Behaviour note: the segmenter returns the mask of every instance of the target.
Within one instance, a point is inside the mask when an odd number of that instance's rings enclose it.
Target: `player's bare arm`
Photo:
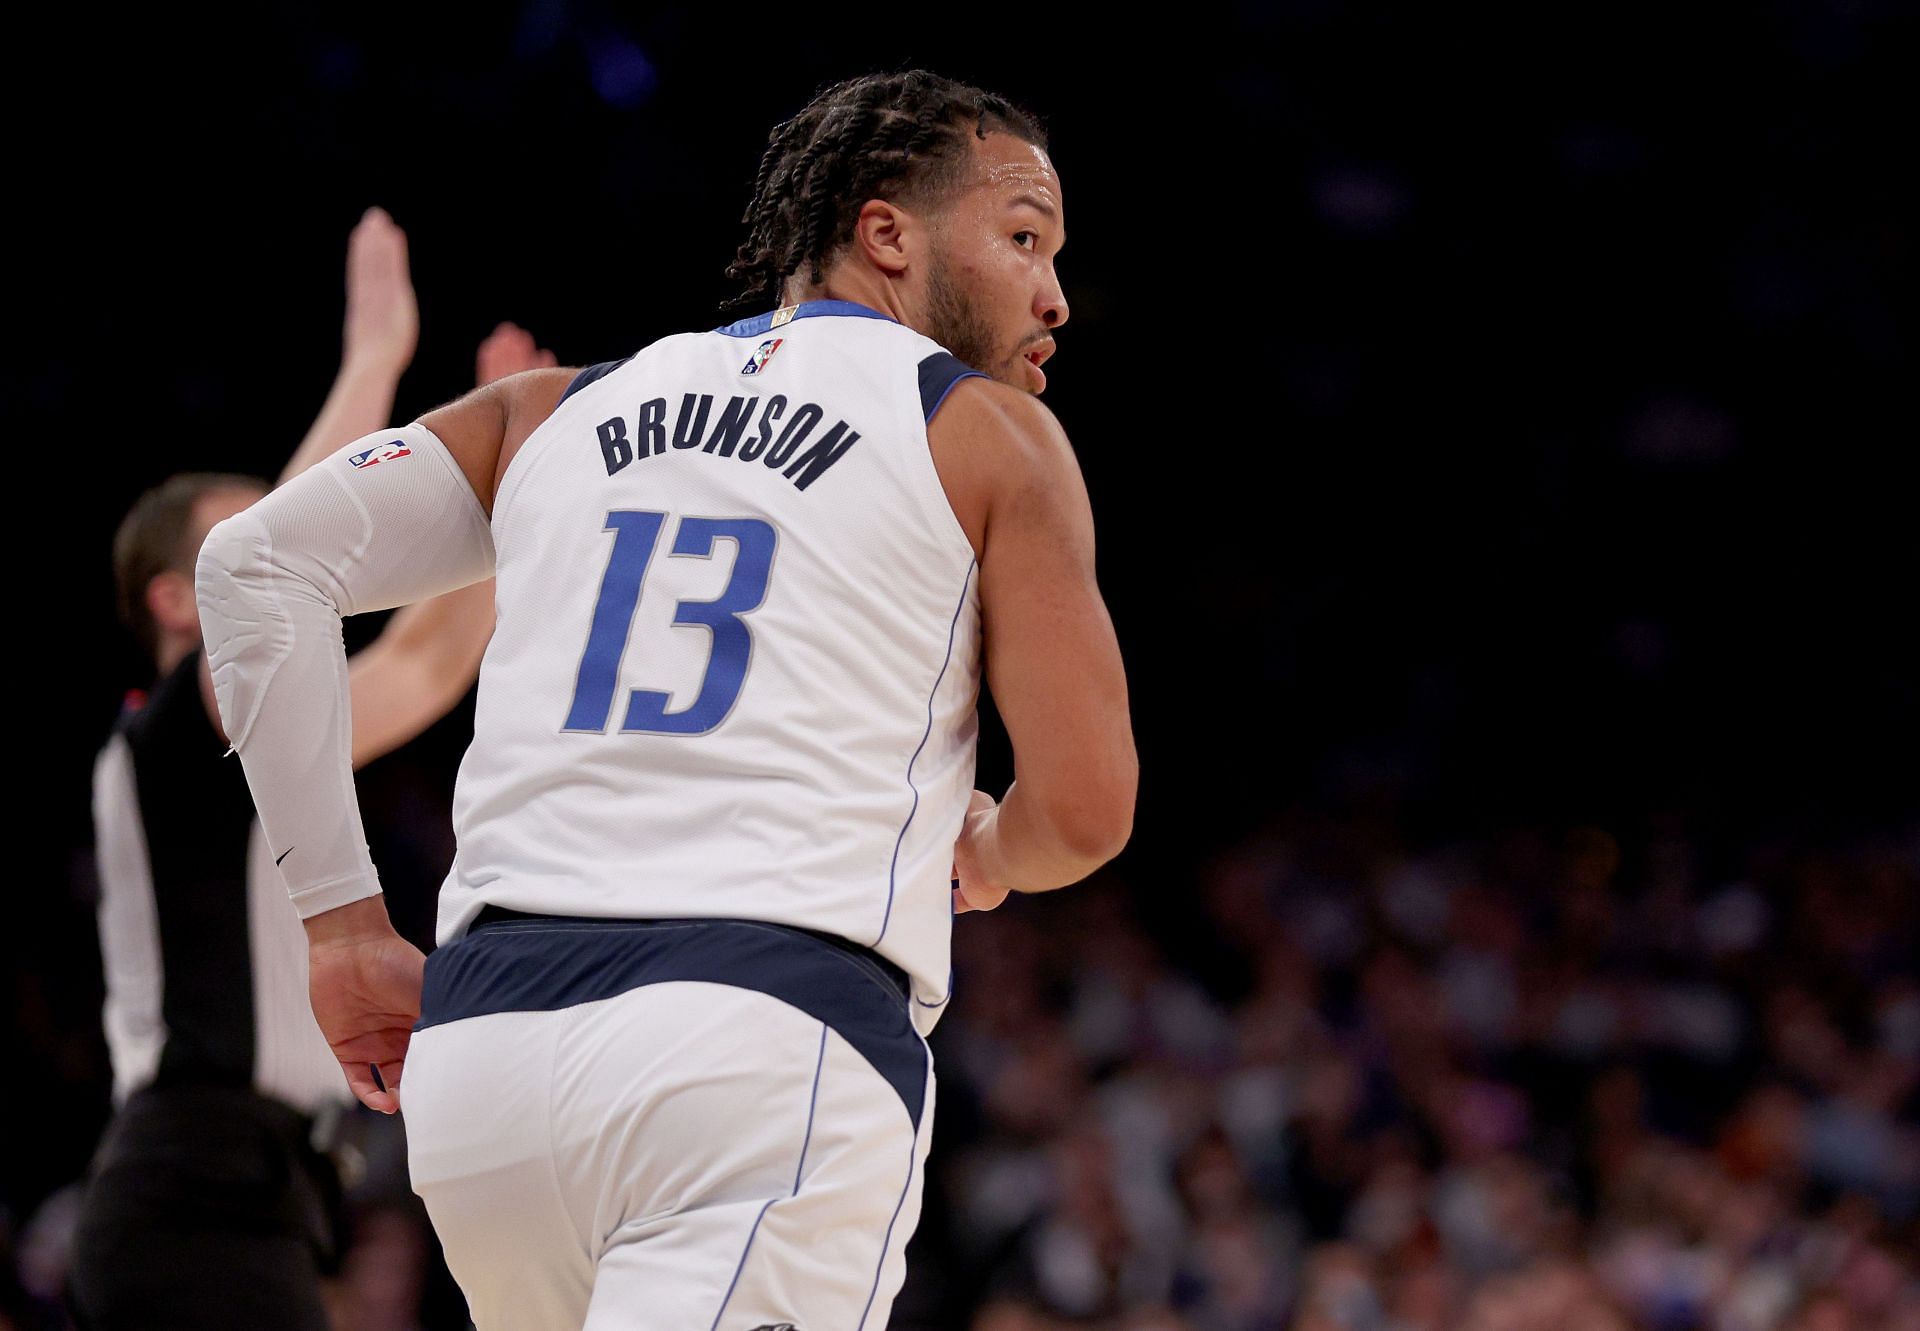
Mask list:
[[[440,438],[461,468],[486,512],[491,515],[494,498],[508,465],[530,435],[551,413],[578,372],[577,368],[534,368],[485,386],[421,417],[420,422]]]
[[[970,378],[957,386],[928,429],[930,442],[955,511],[979,554],[986,679],[1013,743],[1016,778],[998,806],[977,794],[955,854],[961,887],[956,909],[991,907],[1010,890],[1041,891],[1076,883],[1118,853],[1130,835],[1138,774],[1124,672],[1116,637],[1095,577],[1093,520],[1083,478],[1070,443],[1053,414],[1034,397],[999,383]]]

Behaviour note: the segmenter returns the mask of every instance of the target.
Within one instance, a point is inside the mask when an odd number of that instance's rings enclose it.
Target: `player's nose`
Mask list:
[[[1051,330],[1062,326],[1069,318],[1069,307],[1058,279],[1049,272],[1049,281],[1036,295],[1035,313],[1045,327]]]

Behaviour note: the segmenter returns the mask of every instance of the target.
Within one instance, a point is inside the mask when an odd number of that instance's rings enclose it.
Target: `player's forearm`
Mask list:
[[[417,424],[393,433],[390,452],[374,464],[352,465],[376,439],[352,441],[333,456],[212,530],[200,553],[195,586],[218,708],[234,749],[239,752],[267,838],[303,919],[378,892],[364,840],[351,774],[351,713],[348,671],[340,631],[342,614],[391,608],[471,584],[492,573],[491,528],[459,466],[431,430]]]
[[[241,759],[261,825],[303,918],[377,893],[380,889],[365,843],[350,770],[347,671],[338,601],[259,518],[241,514],[216,526],[202,547],[195,574],[205,647],[223,725]]]
[[[1057,889],[1081,881],[1116,855],[1127,840],[1131,827],[1131,795],[1126,796],[1124,817],[1116,798],[1090,810],[1061,803],[1051,808],[1016,780],[972,837],[974,862],[985,881],[1027,893]]]
[[[381,355],[348,353],[327,398],[304,439],[275,482],[283,484],[353,439],[384,429],[391,421],[397,385],[405,366]]]

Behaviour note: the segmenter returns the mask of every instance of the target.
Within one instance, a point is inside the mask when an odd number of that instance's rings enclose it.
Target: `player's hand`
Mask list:
[[[308,919],[310,1000],[318,1025],[340,1063],[353,1094],[372,1109],[391,1114],[399,1108],[399,1088],[412,1026],[419,1017],[424,955],[394,931],[387,918],[383,898],[375,896]]]
[[[344,360],[371,364],[397,375],[410,363],[417,345],[419,326],[418,307],[410,278],[406,235],[383,209],[370,207],[350,235],[347,265],[347,309],[344,338]]]
[[[476,356],[476,386],[482,386],[513,374],[536,368],[551,368],[557,365],[556,353],[538,347],[531,333],[510,322],[502,322],[479,346]]]
[[[972,793],[962,832],[954,850],[952,907],[955,914],[995,909],[1007,898],[1010,888],[989,883],[980,872],[974,851],[975,837],[996,816],[997,802],[989,793],[975,789]]]

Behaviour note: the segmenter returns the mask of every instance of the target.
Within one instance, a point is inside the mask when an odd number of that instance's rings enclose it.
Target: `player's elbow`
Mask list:
[[[1091,872],[1116,857],[1131,839],[1137,786],[1137,764],[1130,753],[1095,770],[1082,773],[1069,792],[1052,806],[1049,820],[1062,848]]]
[[[203,585],[210,574],[217,575],[247,561],[249,543],[246,534],[250,524],[242,521],[244,513],[232,515],[214,524],[201,543],[196,559],[196,587]]]
[[[197,555],[194,580],[196,602],[209,646],[217,645],[225,636],[221,631],[246,597],[245,583],[252,570],[265,559],[260,546],[258,521],[243,512],[217,523],[206,536]]]

